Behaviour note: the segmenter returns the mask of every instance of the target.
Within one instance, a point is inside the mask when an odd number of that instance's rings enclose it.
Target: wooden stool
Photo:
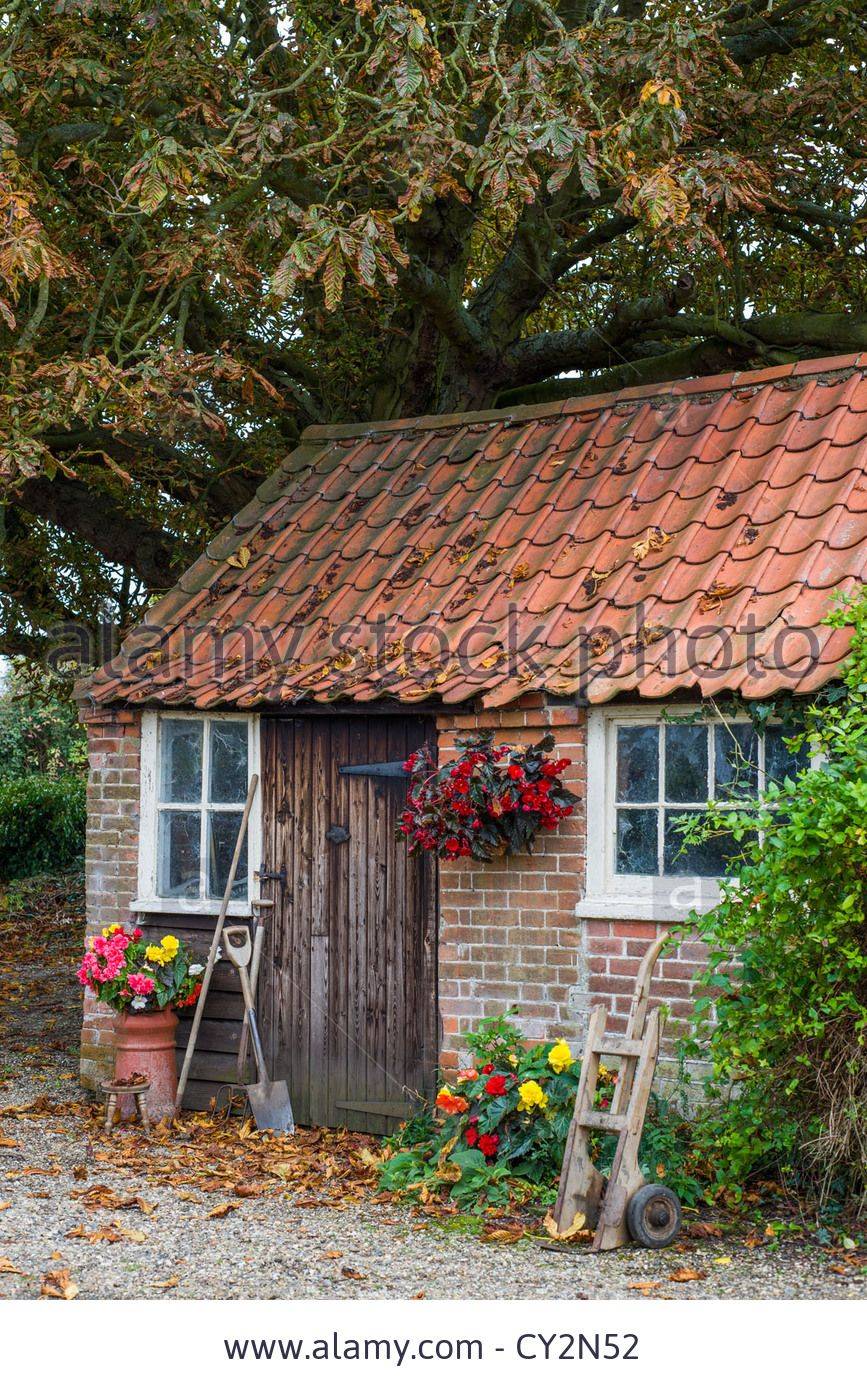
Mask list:
[[[104,1131],[107,1136],[114,1126],[116,1105],[121,1096],[133,1096],[145,1135],[150,1137],[150,1125],[146,1102],[146,1094],[150,1088],[150,1082],[126,1083],[119,1081],[101,1082],[101,1089],[106,1097],[106,1107]]]

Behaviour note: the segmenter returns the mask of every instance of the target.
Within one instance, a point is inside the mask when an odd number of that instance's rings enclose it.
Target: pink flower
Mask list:
[[[135,994],[144,996],[152,994],[155,987],[155,981],[150,977],[140,973],[138,974],[131,974],[126,978],[129,986]]]

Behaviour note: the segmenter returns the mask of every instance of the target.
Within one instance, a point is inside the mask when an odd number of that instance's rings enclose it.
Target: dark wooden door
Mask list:
[[[362,715],[270,718],[261,721],[265,868],[286,878],[263,883],[263,895],[275,900],[264,963],[260,1004],[274,1076],[287,1078],[295,1113],[300,1122],[386,1133],[412,1108],[413,1097],[431,1093],[438,1049],[438,1017],[436,1005],[436,865],[427,855],[411,859],[393,834],[408,788],[405,776],[340,771],[362,765],[396,763],[436,735],[431,721],[417,716]]]

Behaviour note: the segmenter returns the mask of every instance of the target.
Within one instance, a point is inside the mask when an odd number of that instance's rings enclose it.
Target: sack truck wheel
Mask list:
[[[681,1204],[676,1194],[669,1188],[660,1184],[646,1184],[630,1199],[627,1209],[627,1223],[630,1234],[634,1240],[649,1249],[660,1249],[674,1241],[680,1231],[682,1219]]]

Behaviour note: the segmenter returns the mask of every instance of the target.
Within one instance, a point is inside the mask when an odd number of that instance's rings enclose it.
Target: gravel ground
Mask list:
[[[96,1138],[92,1118],[60,1108],[56,1114],[0,1117],[7,1145],[0,1149],[0,1271],[11,1265],[22,1273],[0,1272],[0,1298],[38,1298],[45,1271],[68,1269],[83,1298],[591,1298],[860,1298],[864,1295],[863,1272],[854,1258],[792,1241],[750,1249],[739,1239],[694,1239],[661,1253],[632,1248],[594,1258],[578,1247],[552,1250],[532,1238],[509,1244],[484,1244],[474,1232],[450,1229],[401,1205],[379,1205],[365,1196],[340,1207],[294,1206],[291,1196],[249,1198],[220,1220],[206,1217],[221,1197],[151,1181],[98,1158],[106,1149]],[[42,1067],[17,1078],[0,1055],[0,1110],[46,1093],[55,1101],[80,1101],[81,1094],[68,1072]],[[70,1192],[101,1182],[120,1194],[135,1194],[156,1205],[153,1212],[88,1210]],[[71,1229],[106,1227],[113,1220],[146,1238],[93,1243],[69,1236]],[[706,1277],[685,1282],[671,1281],[672,1274],[686,1267]],[[46,1174],[20,1172],[24,1167],[53,1170]]]

